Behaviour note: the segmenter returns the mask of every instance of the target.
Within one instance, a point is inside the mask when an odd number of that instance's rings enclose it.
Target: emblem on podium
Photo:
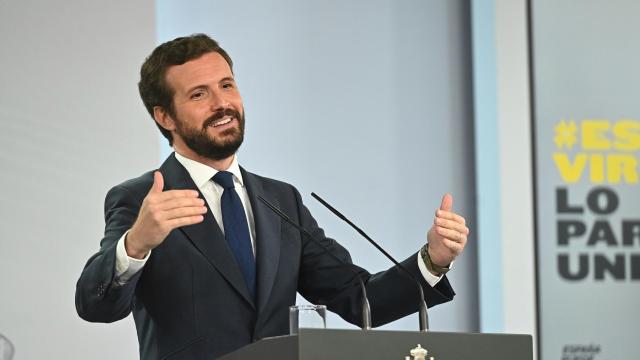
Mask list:
[[[424,348],[423,349],[419,343],[417,347],[410,350],[410,356],[406,356],[404,360],[427,360],[428,350]],[[432,356],[428,358],[430,359],[428,360],[434,360],[436,359]]]

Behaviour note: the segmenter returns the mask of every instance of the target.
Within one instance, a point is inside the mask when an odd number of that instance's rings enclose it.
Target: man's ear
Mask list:
[[[172,131],[176,129],[175,122],[173,118],[163,107],[159,106],[154,106],[154,118],[157,123],[163,128],[169,131]]]

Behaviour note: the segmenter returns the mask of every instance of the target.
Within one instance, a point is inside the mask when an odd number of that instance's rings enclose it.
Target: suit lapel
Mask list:
[[[227,243],[207,203],[208,210],[204,217],[204,221],[200,223],[179,228],[189,239],[193,244],[204,256],[213,267],[218,270],[221,274],[241,295],[250,304],[255,307],[239,267],[236,262],[232,252]],[[172,153],[163,164],[160,169],[165,181],[165,190],[178,189],[192,189],[199,192],[199,190],[186,170],[177,160]],[[203,195],[200,192],[200,197],[204,199]]]
[[[269,209],[258,199],[258,195],[262,197],[274,205],[278,207],[278,201],[272,194],[265,191],[263,187],[262,182],[257,176],[248,172],[241,168],[243,178],[249,197],[254,217],[256,240],[257,292],[258,308],[258,312],[266,306],[275,280],[278,267],[280,254],[281,224],[280,218]]]

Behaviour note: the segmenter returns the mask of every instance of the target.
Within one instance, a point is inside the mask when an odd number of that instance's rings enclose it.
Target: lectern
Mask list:
[[[404,360],[410,350],[419,344],[429,351],[427,359],[432,356],[437,360],[533,360],[533,347],[531,335],[499,334],[482,334],[435,332],[388,331],[371,330],[301,329],[298,335],[283,336],[263,339],[224,356],[218,359],[225,360],[270,359],[285,360]]]

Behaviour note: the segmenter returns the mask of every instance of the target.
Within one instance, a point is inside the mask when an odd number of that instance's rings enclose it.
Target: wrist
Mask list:
[[[447,273],[450,269],[449,264],[446,266],[442,266],[437,264],[433,262],[429,252],[428,243],[421,248],[420,254],[425,265],[428,271],[437,276],[443,275]]]
[[[132,258],[139,259],[143,259],[147,254],[149,250],[143,248],[137,245],[134,234],[132,237],[132,233],[134,233],[134,229],[130,229],[132,230],[126,235],[124,240],[125,250],[128,256]]]

